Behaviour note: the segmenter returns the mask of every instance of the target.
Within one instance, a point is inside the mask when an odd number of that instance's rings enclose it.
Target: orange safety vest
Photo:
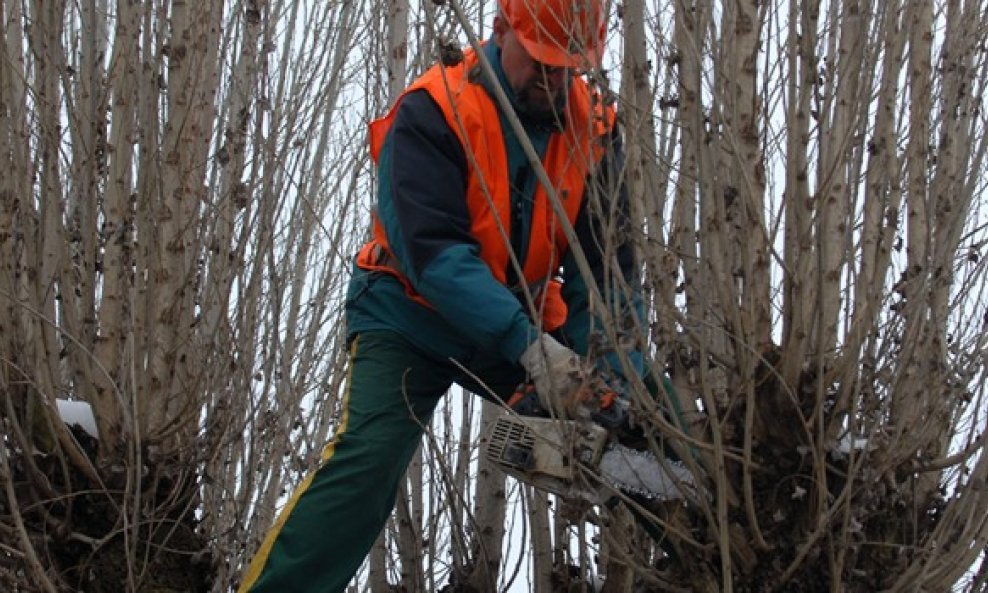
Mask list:
[[[466,50],[462,63],[447,67],[437,64],[409,86],[403,94],[422,89],[427,91],[443,112],[448,125],[457,135],[466,154],[469,171],[467,182],[466,199],[471,220],[471,231],[480,246],[480,256],[500,283],[506,284],[510,244],[510,190],[507,156],[496,103],[480,83],[479,61],[474,51]],[[591,118],[592,99],[589,87],[582,78],[574,77],[567,101],[565,131],[552,134],[542,163],[560,199],[570,224],[574,224],[581,205],[586,177],[604,154],[605,140],[614,124],[614,111],[597,103]],[[540,315],[545,330],[557,329],[566,321],[567,309],[560,292],[561,284],[552,279],[568,246],[568,241],[551,206],[544,187],[539,183],[536,187],[527,256],[523,260],[523,278],[539,295],[535,304],[544,305]],[[356,263],[364,269],[389,273],[402,281],[408,297],[427,307],[432,307],[414,288],[398,267],[396,258],[391,254],[383,227],[375,212],[373,218],[373,237],[359,252]],[[376,162],[401,100],[400,96],[387,115],[370,123],[371,158]]]

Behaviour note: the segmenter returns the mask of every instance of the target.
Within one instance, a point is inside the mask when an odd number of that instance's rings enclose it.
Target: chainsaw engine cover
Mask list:
[[[537,488],[568,498],[581,498],[594,497],[594,493],[578,480],[578,466],[593,468],[597,466],[607,441],[607,431],[598,425],[582,422],[524,416],[506,415],[498,418],[492,425],[487,437],[486,456],[506,473]]]

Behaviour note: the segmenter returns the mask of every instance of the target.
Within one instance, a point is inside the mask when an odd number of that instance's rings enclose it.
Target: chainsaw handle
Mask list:
[[[629,420],[627,407],[616,392],[609,388],[592,389],[584,388],[579,395],[580,405],[588,409],[592,421],[609,430],[616,430],[626,427]],[[533,383],[521,383],[507,402],[507,406],[519,415],[523,416],[547,418],[551,416],[550,412],[543,407],[537,393]]]
[[[507,402],[507,406],[521,416],[540,417],[546,418],[550,417],[550,413],[542,406],[535,388],[534,383],[526,383],[522,382],[516,389]]]

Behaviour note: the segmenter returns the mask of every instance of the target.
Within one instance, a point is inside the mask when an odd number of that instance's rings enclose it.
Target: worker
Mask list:
[[[300,484],[256,554],[238,590],[243,593],[339,593],[351,581],[393,509],[396,492],[439,400],[454,383],[493,401],[504,401],[522,382],[531,381],[546,405],[563,414],[579,384],[588,353],[598,341],[591,329],[602,317],[590,305],[588,281],[596,283],[614,320],[640,319],[640,292],[622,293],[639,282],[632,252],[626,195],[620,183],[621,153],[614,112],[591,87],[583,73],[598,67],[604,44],[605,22],[601,0],[500,0],[492,35],[477,51],[467,49],[458,63],[435,65],[406,89],[386,116],[370,125],[370,150],[377,169],[378,186],[372,238],[358,253],[345,305],[350,348],[349,373],[336,434],[325,450],[319,468]],[[640,353],[630,358],[601,346],[602,357],[619,379],[623,369],[641,367]],[[572,228],[593,274],[592,281],[581,274],[565,226]],[[548,191],[526,155],[523,139],[538,155],[552,189]],[[515,116],[525,131],[521,138],[510,123]],[[497,89],[503,90],[510,106],[499,104]],[[553,209],[550,194],[554,194],[561,208]]]

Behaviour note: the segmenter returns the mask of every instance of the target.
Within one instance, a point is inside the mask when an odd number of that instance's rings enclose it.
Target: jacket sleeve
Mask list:
[[[638,338],[641,328],[646,327],[641,284],[641,273],[631,238],[636,231],[630,213],[629,199],[623,180],[624,157],[619,131],[615,128],[609,150],[587,183],[583,203],[574,227],[578,241],[586,256],[596,285],[603,299],[602,307],[606,307],[613,321],[619,344],[612,343],[602,329],[600,311],[591,310],[588,285],[576,265],[572,248],[563,259],[563,295],[569,310],[567,321],[562,330],[564,339],[574,350],[595,360],[602,370],[614,372],[620,379],[625,376],[617,350],[624,350],[634,371],[641,377],[643,371],[642,344]]]
[[[518,300],[492,275],[488,266],[479,257],[479,246],[470,231],[471,221],[466,200],[467,160],[458,138],[448,125],[440,109],[424,90],[407,94],[399,106],[395,120],[379,155],[378,215],[385,229],[391,248],[403,271],[414,287],[435,309],[437,313],[480,349],[501,353],[507,361],[516,362],[535,331]]]

